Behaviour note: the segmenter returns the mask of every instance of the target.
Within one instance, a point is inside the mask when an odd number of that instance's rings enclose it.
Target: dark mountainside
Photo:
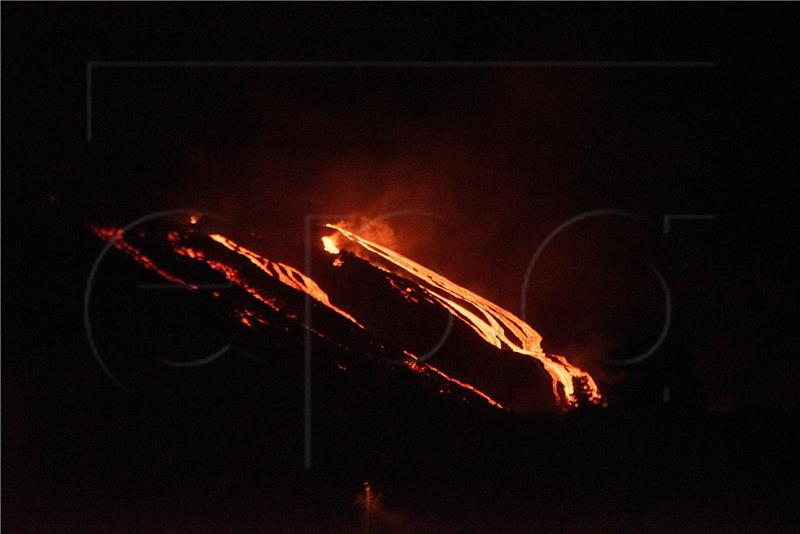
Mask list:
[[[313,305],[312,470],[303,475],[303,334],[303,294],[265,275],[259,268],[185,225],[151,225],[126,239],[159,266],[189,283],[213,284],[209,290],[142,290],[143,284],[159,284],[164,278],[114,248],[103,261],[93,291],[91,314],[97,346],[115,376],[132,392],[126,395],[110,385],[102,400],[81,407],[49,446],[53,464],[42,468],[59,482],[44,489],[29,481],[29,491],[45,491],[64,506],[46,510],[15,500],[22,517],[40,517],[42,528],[84,525],[107,530],[119,502],[142,530],[173,524],[201,530],[235,526],[242,528],[351,529],[365,526],[385,531],[432,530],[526,531],[532,526],[582,531],[588,522],[604,521],[632,528],[659,528],[676,518],[700,528],[726,522],[766,529],[789,509],[790,500],[781,488],[796,484],[787,471],[795,438],[779,413],[769,417],[713,415],[647,409],[583,408],[560,414],[552,408],[525,416],[492,407],[485,400],[431,373],[419,373],[397,363],[405,357],[395,344],[408,331],[427,332],[426,342],[441,336],[443,314],[425,303],[405,299],[395,286],[414,287],[410,281],[384,273],[347,253],[337,268],[328,254],[313,257],[318,281],[342,280],[330,294],[332,303],[342,306],[345,294],[371,295],[348,302],[347,310],[386,337],[369,334],[322,304]],[[451,337],[430,362],[471,373],[464,352],[506,367],[486,375],[486,385],[510,374],[533,373],[516,366],[520,358],[506,358],[454,324]],[[236,268],[242,279],[278,300],[280,312],[272,309],[196,260],[176,255],[167,235],[180,230],[177,242]],[[227,342],[233,348],[209,363],[186,368],[186,354],[211,353]],[[553,402],[548,378],[542,371],[537,379],[540,402]],[[365,482],[371,493],[370,518],[365,517]],[[749,502],[730,516],[731,502]],[[98,237],[87,235],[87,243],[99,250]],[[160,512],[150,516],[156,501]]]

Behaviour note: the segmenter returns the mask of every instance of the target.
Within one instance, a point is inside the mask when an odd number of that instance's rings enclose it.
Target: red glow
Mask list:
[[[541,347],[541,336],[529,325],[510,312],[449,280],[443,276],[389,249],[361,237],[340,227],[329,224],[327,226],[374,255],[383,259],[400,269],[400,274],[413,277],[433,299],[472,329],[488,343],[498,348],[507,349],[539,361],[550,376],[556,401],[567,407],[577,406],[579,402],[576,387],[584,389],[590,402],[598,404],[604,401],[591,375],[571,364],[562,356],[546,354]],[[559,389],[563,390],[563,397]]]

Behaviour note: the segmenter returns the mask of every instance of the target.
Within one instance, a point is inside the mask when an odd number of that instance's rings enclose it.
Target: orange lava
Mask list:
[[[210,234],[210,238],[231,250],[243,256],[268,275],[297,290],[307,294],[356,324],[359,324],[353,317],[331,303],[327,294],[310,278],[291,266],[278,262],[271,261],[237,244],[231,240],[219,234]]]
[[[475,331],[484,340],[497,348],[510,350],[539,361],[551,378],[556,402],[566,407],[574,407],[580,403],[578,389],[583,390],[588,401],[595,404],[602,403],[603,398],[593,378],[586,372],[570,363],[562,356],[546,354],[541,347],[541,336],[532,327],[510,312],[449,280],[443,276],[389,249],[361,237],[340,227],[329,224],[325,226],[337,231],[344,237],[399,268],[401,272],[416,279],[430,296],[453,315]]]
[[[501,409],[505,409],[500,403],[473,386],[452,377],[435,367],[427,363],[421,364],[417,363],[418,357],[408,351],[402,351],[413,360],[406,365],[416,371],[427,369],[437,374],[443,378],[457,385],[474,393],[484,399],[491,405]]]
[[[134,259],[147,269],[157,273],[165,279],[177,285],[181,285],[189,289],[197,289],[196,285],[188,283],[166,271],[154,263],[151,259],[125,240],[121,229],[113,228],[105,228],[92,226],[91,228],[97,236],[102,239],[111,240],[112,245],[116,248]]]
[[[330,253],[337,254],[341,251],[339,249],[336,245],[334,239],[329,236],[323,236],[322,239],[324,250]]]
[[[311,279],[292,267],[278,262],[271,261],[219,234],[209,234],[210,238],[230,250],[246,258],[266,274],[288,286],[307,294],[360,327],[365,328],[351,316],[331,303],[327,294]],[[257,289],[242,279],[238,270],[222,262],[208,258],[203,251],[180,245],[177,233],[169,232],[168,239],[177,254],[202,262],[221,274],[227,279],[273,310],[282,311],[274,298],[264,295]],[[167,280],[188,289],[197,289],[197,285],[186,282],[155,264],[151,259],[125,240],[121,229],[113,228],[91,227],[95,234],[106,240],[112,240],[113,246],[132,258],[149,270],[155,272]],[[417,357],[408,351],[403,352],[412,360],[407,362],[407,366],[417,372],[431,371],[453,384],[471,392],[497,408],[503,408],[498,402],[471,385],[453,378],[442,371],[426,363],[417,363]],[[236,309],[235,314],[241,324],[252,328],[255,322],[266,324],[265,320],[250,310]],[[293,314],[286,314],[289,318],[297,320],[297,316]],[[338,367],[344,371],[348,368],[337,362]],[[217,291],[214,296],[220,296]],[[312,329],[318,335],[324,336]]]

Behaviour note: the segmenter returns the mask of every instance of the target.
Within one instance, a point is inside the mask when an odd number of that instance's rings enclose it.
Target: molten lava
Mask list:
[[[454,378],[437,368],[429,364],[419,364],[417,356],[408,351],[403,351],[407,356],[413,360],[407,364],[412,370],[419,371],[429,370],[450,382],[454,383],[465,389],[471,391],[485,400],[491,405],[503,409],[505,408],[497,401],[471,385]]]
[[[92,226],[91,229],[96,235],[102,239],[109,240],[114,247],[131,257],[147,269],[155,272],[168,281],[188,289],[196,289],[195,285],[189,283],[159,267],[154,261],[124,239],[122,230],[117,228],[107,228]]]
[[[542,339],[531,327],[509,312],[401,255],[338,227],[329,225],[339,233],[323,238],[324,250],[336,254],[340,252],[341,236],[388,261],[410,277],[417,279],[419,288],[401,287],[390,281],[395,288],[409,301],[418,302],[420,297],[440,305],[479,334],[481,338],[499,348],[505,348],[540,361],[552,378],[555,396],[566,407],[578,406],[580,391],[591,402],[598,403],[603,400],[591,376],[569,363],[561,356],[544,354],[539,344]],[[265,275],[315,300],[362,329],[367,330],[354,317],[332,303],[327,293],[312,279],[291,266],[270,260],[217,233],[202,235],[246,260]],[[301,321],[297,314],[282,310],[283,304],[274,296],[260,287],[256,280],[248,282],[235,262],[223,259],[212,259],[213,250],[204,251],[186,245],[180,232],[170,231],[166,235],[170,249],[179,256],[199,262],[217,272],[268,308],[292,320]],[[171,282],[190,290],[197,290],[197,286],[168,271],[125,239],[121,229],[93,227],[93,231],[101,238],[112,242],[113,246],[145,267]],[[452,376],[426,362],[420,362],[416,355],[404,349],[405,365],[413,371],[441,379],[497,408],[503,409],[500,403],[475,387]],[[246,308],[238,308],[233,311],[237,321],[250,328],[268,323],[259,313]],[[318,335],[323,335],[307,325],[302,325]],[[387,270],[379,265],[369,262],[375,267]],[[197,219],[189,219],[193,227]],[[563,400],[559,391],[559,386],[563,392]],[[201,234],[193,230],[189,234]]]
[[[250,262],[270,276],[295,289],[309,295],[354,323],[359,324],[353,317],[331,303],[328,296],[312,279],[301,273],[296,269],[283,263],[271,261],[237,244],[231,240],[219,234],[210,234],[209,237],[229,249],[247,258]]]
[[[330,253],[334,254],[338,254],[341,250],[337,247],[333,238],[329,236],[324,236],[322,239],[324,250]]]
[[[545,353],[541,346],[541,337],[532,327],[510,312],[449,280],[443,276],[387,248],[359,236],[338,226],[329,224],[325,226],[333,229],[349,240],[400,269],[399,274],[412,277],[434,300],[476,332],[484,340],[497,348],[504,349],[538,360],[551,377],[553,390],[557,402],[569,407],[577,406],[580,402],[579,392],[592,403],[599,404],[603,399],[593,378],[586,372],[570,363],[562,356]],[[329,242],[333,242],[332,236],[326,236]]]

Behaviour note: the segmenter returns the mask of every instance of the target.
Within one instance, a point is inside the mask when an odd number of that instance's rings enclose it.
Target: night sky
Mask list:
[[[92,362],[82,323],[82,298],[89,269],[101,245],[87,230],[91,224],[123,226],[143,214],[186,207],[214,213],[254,239],[266,256],[303,268],[305,215],[354,213],[357,221],[388,215],[385,243],[516,313],[525,300],[528,321],[543,335],[546,350],[565,355],[595,374],[612,397],[614,414],[642,416],[672,409],[670,418],[731,417],[730,435],[747,434],[745,418],[791,417],[799,405],[794,249],[798,236],[792,183],[797,174],[796,108],[795,9],[781,5],[399,5],[136,4],[78,5],[3,3],[3,501],[7,521],[22,531],[38,508],[13,513],[24,499],[47,509],[64,488],[79,488],[73,510],[81,510],[110,458],[93,458],[82,434],[97,431],[106,444],[123,435],[130,409]],[[332,508],[351,499],[347,475],[316,478],[308,501]],[[652,347],[664,322],[664,296],[650,265],[664,278],[671,300],[669,333],[650,358],[633,366],[609,366],[604,360],[630,358]],[[525,273],[537,249],[561,224],[594,210],[619,210],[639,218],[605,215],[583,219],[552,240],[536,264],[526,296],[521,294]],[[303,515],[304,486],[290,475],[277,508]],[[192,468],[175,467],[166,478],[178,485]],[[406,516],[391,523],[397,531],[419,525]],[[672,221],[666,233],[663,218],[670,215],[702,216]],[[345,496],[324,497],[328,482]],[[97,512],[91,523],[99,525],[113,512]],[[89,407],[96,402],[110,406],[99,415]],[[134,530],[153,526],[132,521]],[[54,479],[62,489],[46,491]]]

